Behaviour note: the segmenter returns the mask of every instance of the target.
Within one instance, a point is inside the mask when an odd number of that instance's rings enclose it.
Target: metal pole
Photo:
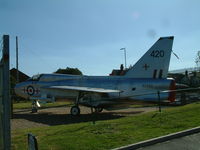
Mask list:
[[[16,69],[17,73],[16,71],[17,78],[16,76],[17,82],[18,84],[19,82],[19,77],[18,64],[18,37],[16,35]]]
[[[124,52],[125,62],[125,71],[127,67],[126,64],[126,48],[124,48]]]
[[[127,68],[126,63],[126,48],[122,48],[119,50],[124,50],[124,54],[125,64],[125,70]]]
[[[157,92],[158,96],[159,108],[159,112],[161,112],[161,104],[160,95],[160,91]]]

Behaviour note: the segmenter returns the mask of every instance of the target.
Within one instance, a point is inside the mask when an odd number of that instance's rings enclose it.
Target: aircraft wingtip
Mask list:
[[[169,39],[173,40],[174,38],[174,36],[169,36],[167,37],[160,37],[160,39],[158,40]]]

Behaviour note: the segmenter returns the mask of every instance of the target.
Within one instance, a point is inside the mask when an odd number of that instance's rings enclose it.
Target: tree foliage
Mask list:
[[[196,55],[195,62],[197,67],[200,67],[200,51],[198,51]]]
[[[68,74],[77,75],[82,75],[82,72],[77,68],[73,68],[67,67],[66,69],[62,69],[60,68],[55,72],[54,73]]]

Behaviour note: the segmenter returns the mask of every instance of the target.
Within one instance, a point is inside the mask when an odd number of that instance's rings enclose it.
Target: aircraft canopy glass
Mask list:
[[[39,74],[35,75],[28,79],[28,81],[39,81],[39,80],[42,75],[43,74]]]

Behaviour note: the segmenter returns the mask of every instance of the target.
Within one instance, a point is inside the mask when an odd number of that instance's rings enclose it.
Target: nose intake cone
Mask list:
[[[16,95],[20,96],[20,88],[19,84],[15,84],[17,85],[14,87],[14,90]]]
[[[19,83],[15,85],[17,86],[14,87],[15,94],[21,97],[26,98],[27,98],[27,93],[26,95],[24,88],[25,90],[25,85],[23,83]]]

